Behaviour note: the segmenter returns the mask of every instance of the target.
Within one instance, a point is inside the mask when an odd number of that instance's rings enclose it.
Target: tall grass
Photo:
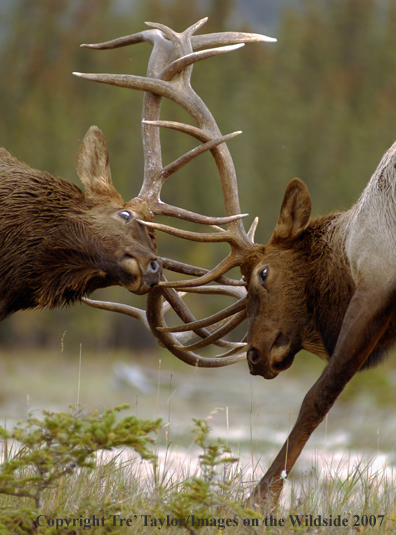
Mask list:
[[[152,432],[158,430],[154,422],[142,422],[130,416],[116,421],[111,410],[101,415],[73,415],[61,413],[46,413],[44,420],[32,419],[16,432],[2,431],[4,442],[0,480],[0,534],[51,533],[79,534],[89,531],[99,534],[110,533],[190,533],[211,534],[221,532],[238,534],[265,533],[394,533],[396,516],[395,478],[392,471],[377,467],[374,460],[353,460],[345,457],[325,463],[319,457],[313,458],[313,467],[302,479],[286,481],[282,504],[272,513],[249,509],[244,506],[252,485],[248,470],[242,466],[223,441],[211,439],[209,420],[194,420],[193,441],[199,452],[187,456],[176,451],[176,446],[169,445],[152,456],[148,450]],[[148,459],[143,460],[136,450]],[[135,442],[136,434],[142,442]],[[36,490],[41,489],[38,500]]]

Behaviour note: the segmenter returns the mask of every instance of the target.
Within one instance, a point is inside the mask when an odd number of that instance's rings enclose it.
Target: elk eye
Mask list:
[[[265,267],[260,273],[259,277],[259,281],[261,285],[264,285],[265,282],[268,274],[268,267]]]
[[[126,221],[128,222],[129,221],[132,219],[132,213],[129,211],[126,210],[119,212],[120,217],[121,217]]]

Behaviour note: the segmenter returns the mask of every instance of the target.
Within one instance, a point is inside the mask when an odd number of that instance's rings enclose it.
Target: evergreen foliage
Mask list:
[[[150,449],[152,432],[158,432],[160,421],[141,420],[129,416],[116,420],[122,406],[99,415],[80,416],[63,413],[44,413],[44,419],[31,418],[12,433],[0,429],[5,443],[4,457],[0,466],[0,535],[54,534],[76,535],[89,532],[99,535],[132,533],[147,534],[175,532],[208,535],[216,531],[243,534],[254,533],[280,535],[306,532],[312,518],[346,518],[350,527],[359,518],[359,526],[369,526],[369,533],[392,533],[395,515],[394,479],[381,472],[374,474],[370,463],[359,463],[341,476],[344,460],[334,469],[325,468],[325,478],[319,478],[320,471],[313,466],[311,475],[303,477],[301,489],[295,490],[291,481],[291,503],[270,512],[249,509],[244,504],[252,482],[243,481],[243,471],[223,440],[211,440],[208,420],[195,420],[194,439],[200,451],[197,470],[192,473],[185,470],[169,474],[168,468],[162,468],[168,477],[158,478],[159,467]],[[109,459],[100,455],[101,451],[128,446],[151,463],[155,470],[151,471],[136,458],[122,459],[122,450],[118,449]],[[335,524],[324,529],[327,534],[338,534],[341,528]]]
[[[283,9],[276,33],[277,44],[249,44],[243,50],[196,64],[192,84],[215,115],[223,134],[240,129],[244,132],[229,144],[237,168],[242,211],[261,217],[256,239],[263,243],[269,238],[277,218],[285,187],[291,178],[298,176],[306,182],[312,195],[315,214],[347,208],[357,199],[382,156],[395,138],[396,110],[396,5],[378,0],[301,0],[297,5]],[[142,173],[142,153],[140,135],[141,93],[75,79],[71,71],[132,73],[144,75],[151,47],[146,44],[109,51],[80,50],[80,42],[96,42],[141,31],[145,20],[161,21],[180,32],[204,15],[210,16],[204,31],[253,30],[247,22],[236,16],[237,4],[231,0],[213,1],[154,0],[115,4],[109,0],[42,0],[38,2],[15,0],[8,12],[0,47],[0,144],[31,165],[74,180],[74,162],[79,143],[89,126],[95,123],[103,130],[108,142],[115,185],[126,199],[136,195],[140,188]],[[59,340],[59,330],[51,334],[56,321],[62,321],[62,330],[91,333],[97,344],[137,344],[142,328],[129,319],[76,307],[71,315],[61,312],[40,313],[40,319],[35,323],[32,312],[26,322],[26,331],[35,336],[37,343]],[[215,167],[209,155],[205,154],[169,180],[164,189],[163,199],[187,208],[212,215],[223,214],[221,194]],[[227,252],[227,247],[209,247],[160,236],[160,249],[169,256],[211,267]],[[167,131],[162,134],[165,164],[193,146],[195,142],[184,135]],[[23,340],[17,321],[11,318],[5,331],[1,326],[0,337]],[[107,291],[104,297],[142,305],[142,301],[116,289]],[[184,112],[165,102],[163,106],[163,117],[185,121]]]
[[[121,406],[106,411],[99,417],[97,413],[87,416],[80,416],[67,413],[55,413],[44,411],[44,420],[30,417],[25,424],[19,424],[10,432],[0,426],[0,435],[5,441],[5,460],[2,465],[0,475],[0,494],[12,495],[18,498],[31,498],[39,510],[43,505],[43,494],[49,489],[55,489],[60,480],[79,469],[92,469],[96,466],[95,455],[98,451],[109,450],[119,447],[131,447],[143,458],[154,461],[155,457],[147,447],[154,442],[148,435],[159,430],[161,421],[140,420],[134,416],[128,416],[117,422],[117,413],[129,406]],[[9,441],[15,441],[22,446],[17,453],[9,460],[7,448]]]
[[[149,448],[154,442],[150,435],[159,431],[161,421],[141,420],[131,415],[117,421],[117,414],[128,406],[123,406],[105,411],[101,416],[96,413],[86,416],[45,411],[43,420],[31,417],[10,432],[0,427],[0,434],[5,442],[4,459],[0,469],[0,525],[0,534],[19,533],[56,533],[60,529],[65,533],[76,534],[95,527],[95,533],[120,533],[118,517],[126,516],[147,528],[148,518],[162,518],[170,515],[174,522],[180,521],[182,526],[194,533],[186,519],[194,515],[201,520],[213,518],[213,511],[222,506],[222,514],[236,517],[240,515],[261,519],[261,515],[246,509],[237,501],[242,495],[234,490],[240,482],[239,476],[232,473],[230,466],[239,460],[230,456],[230,450],[220,438],[214,442],[209,441],[210,428],[207,420],[195,420],[194,440],[202,452],[199,458],[199,470],[197,474],[173,486],[157,478],[157,459]],[[128,477],[128,490],[122,488],[121,481],[124,475],[118,475],[119,490],[113,496],[109,490],[113,485],[103,485],[111,474],[127,471],[126,466],[117,467],[117,452],[111,462],[105,465],[96,455],[102,451],[124,447],[132,448],[143,459],[152,462],[155,486],[155,493],[148,491],[146,497],[138,496],[142,489],[134,488],[134,475]],[[77,487],[78,500],[72,503],[64,490],[69,487]],[[121,491],[129,493],[127,511],[118,501]],[[100,498],[94,496],[96,484],[87,485],[81,482],[98,480],[99,487],[103,487]],[[96,530],[95,521],[104,530]],[[72,523],[69,527],[64,519]]]

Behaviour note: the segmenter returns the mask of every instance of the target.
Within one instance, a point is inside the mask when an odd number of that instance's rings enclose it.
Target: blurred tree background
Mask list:
[[[0,144],[29,165],[79,183],[73,164],[80,143],[90,124],[98,124],[108,141],[114,184],[126,200],[138,194],[142,177],[142,151],[140,137],[141,93],[88,82],[71,76],[72,71],[144,74],[151,47],[145,44],[109,51],[95,51],[78,48],[81,42],[98,42],[144,30],[146,20],[161,22],[180,32],[204,16],[210,16],[203,32],[231,30],[254,31],[277,37],[277,44],[248,44],[244,49],[196,64],[192,84],[214,113],[223,134],[242,129],[244,133],[229,143],[238,174],[242,211],[260,218],[256,241],[266,242],[276,222],[286,185],[296,175],[307,183],[312,196],[315,214],[348,208],[358,197],[383,154],[396,137],[396,3],[392,0],[319,0],[286,1],[178,0],[4,0],[0,8]],[[64,310],[17,313],[0,324],[0,346],[58,346],[65,330],[69,339],[95,349],[126,346],[137,349],[153,342],[136,320],[79,306]],[[177,205],[211,215],[223,215],[223,206],[216,171],[209,155],[204,155],[173,177],[164,188],[163,198]],[[227,252],[227,247],[204,247],[160,236],[160,254],[211,267]],[[193,146],[193,141],[176,132],[162,132],[164,161],[169,162]],[[97,292],[96,297],[144,306],[144,298],[137,298],[118,287]],[[182,121],[185,115],[174,106],[164,102],[163,116]]]

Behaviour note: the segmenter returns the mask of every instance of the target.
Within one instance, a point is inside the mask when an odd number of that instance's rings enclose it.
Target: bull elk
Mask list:
[[[31,168],[10,155],[5,149],[0,149],[0,320],[17,310],[48,307],[52,308],[84,299],[94,290],[120,284],[135,294],[145,294],[161,280],[163,262],[158,257],[154,230],[143,226],[144,222],[152,222],[157,215],[171,216],[208,225],[239,224],[239,207],[233,206],[227,217],[206,217],[161,202],[160,193],[165,180],[199,153],[215,148],[234,135],[209,139],[208,133],[202,132],[198,137],[206,142],[202,149],[190,153],[162,169],[158,130],[148,123],[159,113],[160,97],[147,91],[143,105],[143,139],[145,159],[145,172],[142,187],[137,197],[125,203],[112,184],[108,153],[103,133],[96,127],[91,127],[83,141],[77,156],[77,171],[86,189],[86,194],[72,183]],[[155,51],[149,66],[149,73],[153,78],[162,65],[157,50],[167,58],[174,56],[173,45],[163,37],[161,32],[153,30],[139,34],[134,42],[147,41],[153,43]],[[175,309],[180,310],[183,306],[176,292],[168,290],[169,299]],[[183,65],[172,65],[166,76],[171,78],[190,65],[189,61]],[[191,269],[183,264],[166,260],[167,267],[182,272]],[[149,78],[148,85],[143,83],[140,89],[151,89]]]
[[[291,366],[297,353],[303,348],[328,362],[321,375],[305,396],[295,424],[280,452],[249,498],[248,503],[271,509],[277,502],[286,476],[290,472],[311,435],[323,420],[344,388],[356,373],[380,363],[396,342],[395,240],[396,212],[396,142],[385,154],[358,202],[346,212],[311,218],[311,201],[307,186],[299,179],[293,179],[287,187],[276,227],[268,244],[252,246],[240,265],[248,295],[239,302],[245,303],[248,321],[247,358],[250,374],[272,379]],[[170,351],[172,333],[191,331],[196,333],[197,327],[207,327],[224,317],[224,313],[176,327],[168,328],[158,307],[158,316],[153,326],[160,341],[167,340]],[[189,347],[175,346],[173,353],[188,352]],[[208,337],[190,347],[199,348],[207,345]],[[211,366],[223,366],[225,361],[219,357]],[[229,322],[235,319],[234,326],[242,320],[235,314]],[[205,359],[195,360],[196,365],[205,365]],[[211,335],[211,341],[215,340],[220,328]],[[228,314],[236,313],[230,306]]]
[[[86,194],[77,186],[65,180],[31,168],[11,155],[4,149],[0,149],[0,320],[19,310],[46,307],[52,308],[75,302],[96,289],[120,284],[136,294],[146,293],[151,287],[159,282],[162,270],[161,263],[157,257],[154,235],[147,232],[137,221],[145,217],[149,218],[148,208],[135,199],[125,203],[112,184],[107,147],[103,134],[97,127],[91,127],[83,140],[77,156],[77,170],[86,190]]]
[[[247,343],[247,357],[250,373],[272,379],[291,366],[298,351],[305,349],[328,361],[323,373],[305,397],[295,425],[282,449],[250,498],[251,503],[271,505],[276,502],[282,489],[284,479],[282,472],[289,473],[310,436],[324,418],[345,386],[358,370],[377,364],[396,341],[395,296],[395,230],[396,223],[395,190],[396,144],[386,153],[358,202],[349,211],[311,219],[311,201],[307,188],[301,180],[293,179],[287,187],[277,225],[267,246],[253,244],[254,224],[247,234],[241,222],[235,170],[225,142],[231,136],[221,136],[212,115],[190,86],[192,65],[201,59],[234,49],[237,42],[270,40],[261,36],[229,33],[195,36],[194,32],[204,23],[204,19],[180,35],[160,24],[151,24],[155,29],[89,47],[101,49],[118,47],[144,41],[154,44],[147,78],[127,75],[79,75],[92,80],[145,91],[146,106],[143,118],[143,136],[150,144],[145,168],[154,170],[151,175],[161,182],[168,176],[170,168],[162,167],[158,131],[160,127],[176,129],[198,138],[202,145],[170,166],[174,170],[205,150],[211,151],[218,167],[222,183],[228,228],[224,230],[217,226],[226,221],[210,222],[202,216],[187,216],[190,221],[216,225],[213,233],[196,233],[178,230],[146,220],[141,223],[150,228],[162,230],[183,238],[206,242],[229,242],[231,254],[211,271],[163,258],[165,268],[196,277],[188,280],[169,282],[164,278],[147,296],[147,316],[124,305],[86,300],[89,305],[132,315],[141,319],[162,344],[183,361],[194,366],[224,366],[245,357],[235,354]],[[232,295],[238,301],[221,312],[197,322],[176,291]],[[187,110],[199,127],[159,120],[161,97],[168,97]],[[248,316],[248,334],[241,343],[228,342],[222,338]],[[225,354],[215,358],[202,357],[194,352],[213,343],[228,348]],[[163,311],[171,306],[184,323],[175,327],[167,327]],[[228,270],[240,265],[244,280],[237,281],[224,276]],[[204,51],[204,47],[221,45],[228,46]],[[201,338],[198,342],[186,343],[193,336]],[[161,304],[164,297],[170,306]]]
[[[151,326],[160,342],[181,358],[191,364],[199,366],[222,366],[228,364],[224,358],[208,359],[191,354],[191,350],[203,348],[232,329],[248,315],[247,358],[250,374],[272,379],[291,366],[297,353],[303,348],[328,362],[319,378],[304,398],[296,423],[278,455],[249,498],[248,502],[270,508],[276,503],[282,490],[285,475],[289,474],[310,436],[323,420],[346,385],[357,372],[378,364],[396,342],[395,250],[396,204],[396,142],[385,154],[356,205],[346,212],[311,218],[311,201],[307,186],[299,179],[293,179],[287,187],[276,227],[268,244],[256,245],[229,240],[233,250],[231,256],[221,263],[221,276],[238,261],[244,278],[238,283],[247,287],[247,296],[224,311],[199,321],[188,321],[177,327],[168,327],[155,297],[161,291],[162,283],[150,294],[148,301],[158,308],[151,319]],[[187,332],[198,334],[197,328],[214,328],[212,334],[193,344],[182,346],[176,342],[175,334]],[[192,291],[200,280],[173,282],[172,287]],[[217,280],[220,271],[216,268],[200,278],[205,283]],[[206,235],[207,241],[216,241],[216,235]],[[238,228],[238,238],[244,236],[243,229]],[[224,322],[228,316],[229,321],[219,327],[217,322]],[[185,233],[186,238],[197,239]],[[151,227],[162,228],[154,223]]]
[[[290,472],[311,434],[323,420],[346,385],[358,371],[377,365],[396,342],[395,239],[396,210],[395,199],[396,187],[396,142],[384,155],[358,202],[349,211],[310,219],[311,201],[307,188],[301,180],[295,179],[290,182],[286,190],[278,222],[268,244],[255,247],[240,266],[248,287],[247,311],[249,324],[247,357],[250,373],[272,379],[291,366],[298,351],[305,349],[328,362],[319,378],[304,398],[297,420],[285,444],[251,497],[254,502],[276,502],[283,485],[282,471]]]

